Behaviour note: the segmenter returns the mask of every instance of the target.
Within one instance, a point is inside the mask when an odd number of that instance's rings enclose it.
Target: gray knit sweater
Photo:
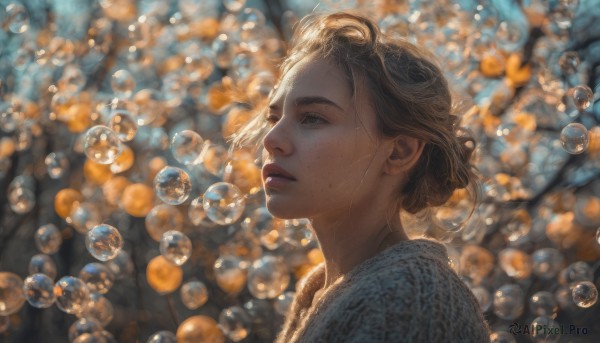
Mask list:
[[[297,293],[282,330],[276,339],[277,343],[309,342],[346,343],[409,342],[489,342],[489,328],[482,314],[477,301],[469,289],[449,266],[446,248],[439,243],[423,239],[415,239],[398,243],[359,265],[322,292],[321,296],[312,307],[313,294],[323,287],[325,276],[324,264],[319,265],[298,283]]]

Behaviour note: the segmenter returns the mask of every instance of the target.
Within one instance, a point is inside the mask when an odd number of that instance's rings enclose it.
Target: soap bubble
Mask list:
[[[588,308],[596,304],[598,297],[598,291],[595,285],[590,281],[580,281],[572,287],[572,297],[575,304],[581,308]]]
[[[531,334],[534,342],[547,343],[554,343],[558,341],[560,337],[561,327],[555,320],[548,316],[539,316],[534,319],[531,324],[532,329]]]
[[[104,327],[109,324],[112,319],[113,319],[114,313],[113,307],[110,301],[101,294],[97,293],[92,293],[89,300],[83,310],[77,315],[81,318],[93,318],[97,320]]]
[[[217,284],[221,289],[229,294],[237,294],[244,288],[247,279],[246,272],[242,267],[242,262],[238,257],[230,255],[221,256],[214,262],[214,270]]]
[[[38,308],[48,308],[55,302],[56,298],[53,288],[54,288],[54,281],[45,274],[37,273],[27,277],[24,282],[24,290],[26,299],[31,306]]]
[[[590,266],[586,262],[578,261],[571,264],[562,270],[559,275],[559,283],[566,285],[570,285],[575,282],[584,281],[591,281],[593,277],[593,272]]]
[[[47,224],[38,228],[34,236],[35,240],[35,244],[39,251],[45,254],[52,254],[56,253],[59,249],[62,243],[62,237],[61,233],[57,227],[53,224]]]
[[[148,264],[146,270],[146,278],[150,287],[160,294],[166,294],[171,293],[177,289],[181,284],[183,277],[183,272],[181,268],[167,260],[164,256],[160,255],[151,260]]]
[[[173,155],[177,161],[185,165],[197,164],[201,162],[203,150],[205,146],[202,137],[196,132],[189,130],[184,130],[175,134],[172,138],[170,148]]]
[[[22,4],[18,3],[10,3],[5,7],[6,13],[6,22],[10,31],[17,34],[23,33],[28,30],[30,20],[29,15],[26,9]]]
[[[209,219],[215,223],[221,225],[226,225],[231,224],[238,220],[242,214],[245,207],[245,199],[243,194],[236,185],[224,182],[218,182],[208,187],[203,196],[203,207]]]
[[[237,12],[239,11],[245,6],[246,0],[223,0],[223,4],[227,10],[231,11],[232,12]]]
[[[513,320],[519,317],[523,312],[523,307],[524,293],[520,286],[513,284],[505,284],[499,288],[494,294],[493,305],[495,315],[502,319],[509,320]]]
[[[46,166],[49,177],[53,179],[58,179],[63,176],[65,172],[69,170],[69,160],[64,152],[52,152],[47,155],[44,161]]]
[[[267,298],[271,299],[280,295],[288,286],[290,279],[289,271],[283,261],[279,258],[269,255],[265,255],[253,262],[248,271],[248,289],[253,296],[259,299],[263,299]]]
[[[155,90],[151,89],[142,89],[135,94],[133,100],[138,107],[138,113],[133,115],[136,121],[137,125],[142,126],[148,125],[158,118],[163,116],[162,115],[165,110],[163,105],[161,101],[161,96],[159,92]]]
[[[183,225],[183,217],[177,208],[173,206],[165,204],[160,204],[151,209],[145,219],[146,230],[151,238],[156,241],[160,242],[165,232],[171,230],[175,230],[179,231]]]
[[[279,248],[284,242],[284,235],[285,221],[280,219],[274,218],[265,207],[261,207],[251,212],[253,213],[243,221],[242,225],[246,230],[250,230],[259,238],[262,245],[268,249],[273,250]]]
[[[296,247],[306,247],[314,241],[314,235],[312,226],[309,220],[304,218],[288,220],[285,221],[284,241]]]
[[[117,96],[118,97],[127,98],[131,97],[136,86],[136,83],[134,78],[130,72],[126,70],[117,70],[112,76],[111,81],[111,85],[112,89]]]
[[[589,86],[585,85],[579,85],[573,88],[568,91],[571,96],[576,107],[579,111],[583,111],[589,109],[593,102],[594,98],[594,94],[592,90]]]
[[[100,224],[88,231],[86,237],[86,247],[92,256],[101,261],[107,261],[116,257],[123,244],[122,236],[116,228],[106,224]]]
[[[202,196],[196,198],[192,201],[188,210],[188,216],[192,224],[196,226],[200,225],[204,220],[206,218],[206,214],[203,207],[202,200]]]
[[[24,187],[17,187],[8,192],[8,199],[11,210],[18,214],[25,214],[30,212],[33,208],[35,206],[36,200],[35,194],[29,189]]]
[[[227,162],[227,150],[222,145],[218,144],[207,144],[206,151],[204,155],[203,164],[204,168],[210,173],[214,175],[218,175],[222,174],[224,167]]]
[[[91,128],[86,132],[84,140],[84,151],[87,157],[93,161],[100,164],[111,164],[121,154],[123,147],[118,135],[108,127],[102,125],[98,125]]]
[[[87,304],[89,300],[89,291],[85,283],[78,278],[71,276],[64,276],[54,285],[54,292],[56,296],[56,303],[58,308],[63,311],[70,314],[76,314],[81,312]]]
[[[164,233],[159,245],[159,249],[161,253],[166,259],[175,264],[181,266],[188,260],[192,252],[192,241],[183,233],[178,231],[172,230]]]
[[[234,50],[235,44],[226,34],[222,33],[213,40],[211,47],[212,50],[215,54],[216,64],[221,68],[228,68],[235,54]]]
[[[532,261],[530,256],[526,253],[518,249],[512,248],[507,248],[500,251],[498,257],[500,266],[505,273],[510,277],[517,279],[524,279],[530,276],[532,269]]]
[[[150,336],[146,343],[177,343],[177,340],[176,335],[169,331],[159,331]]]
[[[554,277],[561,269],[563,265],[564,259],[561,253],[557,249],[551,248],[543,248],[535,251],[532,255],[532,259],[533,263],[532,270],[535,275],[543,279],[549,279]]]
[[[196,343],[200,342],[223,343],[225,339],[222,332],[219,328],[216,321],[210,317],[202,315],[197,315],[188,318],[178,326],[176,335],[178,343]]]
[[[28,269],[29,274],[41,273],[46,275],[52,279],[55,279],[57,272],[57,268],[55,263],[50,256],[43,254],[37,254],[32,257],[29,264]]]
[[[94,293],[99,293],[104,294],[108,292],[111,288],[113,284],[114,280],[114,276],[112,272],[106,265],[98,263],[88,263],[80,270],[79,274],[79,278],[84,282],[85,282],[89,290]]]
[[[232,306],[222,310],[219,316],[219,326],[225,335],[234,342],[238,342],[247,337],[251,329],[251,319],[245,311],[244,309],[238,306]]]
[[[133,150],[127,145],[123,145],[123,151],[115,160],[110,166],[110,170],[112,174],[116,174],[121,173],[128,170],[133,166],[135,162],[135,158]]]
[[[278,296],[275,300],[274,307],[276,312],[282,316],[286,316],[291,307],[291,305],[295,296],[295,292],[288,291]]]
[[[587,150],[589,143],[589,136],[588,131],[585,126],[579,123],[570,123],[562,129],[560,136],[560,140],[564,150],[571,154],[580,154]]]
[[[137,132],[137,125],[132,116],[128,111],[118,110],[113,112],[113,114],[108,123],[108,127],[113,130],[121,141],[126,142],[133,140]]]
[[[208,294],[207,289],[204,283],[199,281],[191,281],[186,283],[181,287],[180,294],[181,300],[184,305],[190,310],[194,310],[202,306],[207,302],[208,298]]]
[[[273,307],[268,300],[251,298],[243,306],[246,311],[250,316],[254,324],[265,324],[271,322],[273,319]]]
[[[192,185],[189,175],[181,169],[176,167],[166,166],[155,175],[154,182],[154,186],[155,192],[160,199],[164,202],[171,205],[179,205],[186,201],[190,194]]]
[[[115,258],[105,263],[105,264],[112,272],[115,279],[122,279],[132,274],[134,268],[133,263],[130,258],[128,253],[121,249]]]
[[[532,313],[538,316],[547,316],[554,317],[558,310],[558,305],[555,299],[553,294],[547,291],[539,291],[532,295],[529,302],[529,306]]]
[[[25,294],[23,288],[23,280],[16,274],[9,272],[0,272],[0,316],[7,316],[16,312],[21,308],[25,301]]]
[[[578,53],[573,51],[567,51],[562,54],[559,60],[559,65],[562,72],[566,75],[570,75],[576,73],[580,63],[580,61]]]
[[[85,234],[92,228],[97,225],[101,223],[101,217],[99,212],[97,208],[93,204],[87,203],[82,203],[77,206],[73,206],[73,208],[69,217],[70,219],[70,223],[79,233]]]
[[[69,340],[74,341],[78,337],[86,333],[91,334],[97,332],[102,331],[102,326],[98,320],[91,318],[80,318],[71,325],[68,332]]]

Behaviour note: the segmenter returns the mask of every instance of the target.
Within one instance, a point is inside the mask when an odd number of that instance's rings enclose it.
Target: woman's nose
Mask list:
[[[293,150],[293,146],[291,140],[290,134],[286,130],[285,123],[280,119],[266,134],[263,139],[263,143],[264,147],[270,155],[289,155]]]

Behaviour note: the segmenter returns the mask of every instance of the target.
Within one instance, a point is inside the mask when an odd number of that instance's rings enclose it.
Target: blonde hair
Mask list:
[[[399,193],[399,207],[413,214],[431,206],[439,206],[446,203],[456,189],[471,188],[476,185],[477,179],[470,158],[475,147],[474,139],[465,134],[458,135],[458,117],[453,114],[452,99],[447,81],[431,54],[407,41],[389,38],[382,33],[373,21],[359,14],[347,12],[338,12],[331,14],[312,14],[302,19],[294,33],[288,55],[280,66],[280,75],[284,75],[288,70],[305,57],[312,56],[329,60],[339,67],[348,78],[355,97],[357,81],[361,78],[369,100],[376,114],[379,131],[385,137],[392,138],[403,135],[420,139],[426,143],[422,154]],[[254,144],[265,135],[268,129],[262,113],[249,123],[233,138],[236,146]]]

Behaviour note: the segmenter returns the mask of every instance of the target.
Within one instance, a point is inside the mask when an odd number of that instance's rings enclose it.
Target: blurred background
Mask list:
[[[0,0],[0,342],[272,342],[294,295],[296,281],[323,259],[307,219],[282,221],[271,217],[264,207],[260,175],[261,151],[229,149],[231,135],[265,106],[267,96],[279,77],[277,67],[285,53],[295,23],[309,12],[356,9],[375,18],[385,33],[426,47],[436,55],[451,84],[462,131],[469,131],[478,141],[474,162],[482,176],[481,203],[474,204],[467,193],[458,190],[446,205],[413,215],[401,214],[411,237],[429,236],[446,244],[450,264],[475,294],[492,329],[492,342],[600,342],[600,311],[597,302],[600,279],[600,69],[600,0],[307,0],[246,1],[242,0]]]

